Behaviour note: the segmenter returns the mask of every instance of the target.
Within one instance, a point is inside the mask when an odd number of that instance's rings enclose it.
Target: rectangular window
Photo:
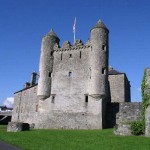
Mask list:
[[[85,95],[85,102],[88,103],[88,95]]]
[[[72,72],[69,72],[68,75],[70,77],[72,77]]]
[[[72,54],[69,54],[69,58],[72,58]]]
[[[51,51],[50,54],[50,56],[53,56],[53,51]]]
[[[51,72],[49,72],[49,77],[51,77]]]
[[[102,50],[106,50],[106,45],[102,45]]]
[[[81,58],[81,50],[80,52],[80,60]]]
[[[106,76],[106,68],[102,68],[102,74],[105,74]]]
[[[55,101],[55,95],[52,95],[52,101],[50,102],[54,103]]]
[[[102,74],[104,74],[104,68],[102,68]]]
[[[36,105],[36,112],[38,112],[38,105]]]

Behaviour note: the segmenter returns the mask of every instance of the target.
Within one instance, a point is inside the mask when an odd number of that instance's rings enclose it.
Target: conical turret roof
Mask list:
[[[109,31],[105,25],[101,20],[98,20],[98,21],[94,27],[91,29],[98,28],[103,28]]]
[[[58,37],[52,28],[49,33],[46,35],[53,36],[54,36],[58,38]]]

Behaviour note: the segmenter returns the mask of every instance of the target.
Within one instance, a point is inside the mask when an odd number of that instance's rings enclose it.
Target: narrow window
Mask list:
[[[102,50],[106,50],[106,45],[102,45]]]
[[[69,54],[69,58],[72,58],[72,54]]]
[[[53,56],[53,51],[52,52],[51,50],[50,55]]]
[[[102,68],[102,74],[104,74],[104,68]]]
[[[61,54],[61,61],[62,59],[62,52]]]
[[[52,95],[52,101],[50,102],[54,103],[55,101],[55,97],[56,96]]]
[[[36,105],[36,112],[38,112],[38,105]]]
[[[51,77],[51,72],[49,72],[49,77]]]
[[[88,95],[85,95],[85,102],[88,103]]]
[[[102,68],[102,74],[106,74],[106,68]]]
[[[80,52],[80,60],[81,58],[81,50]]]
[[[68,75],[70,78],[72,76],[72,72],[69,72]]]
[[[90,80],[91,78],[91,67],[89,68],[90,72]]]

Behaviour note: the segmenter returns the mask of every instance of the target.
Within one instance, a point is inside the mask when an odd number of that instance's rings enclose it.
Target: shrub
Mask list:
[[[140,135],[144,134],[145,129],[145,125],[144,121],[134,121],[130,123],[131,125],[131,133],[134,135]]]

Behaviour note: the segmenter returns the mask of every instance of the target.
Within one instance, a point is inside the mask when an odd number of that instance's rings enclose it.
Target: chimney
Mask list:
[[[30,87],[30,82],[26,82],[24,86],[24,88],[26,88]]]

